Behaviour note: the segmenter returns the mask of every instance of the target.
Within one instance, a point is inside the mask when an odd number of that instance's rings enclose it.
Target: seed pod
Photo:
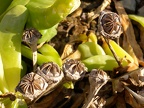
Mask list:
[[[36,43],[37,44],[38,39],[41,38],[42,35],[41,34],[39,31],[33,28],[29,28],[31,29],[26,29],[23,33],[22,41],[29,45],[30,46]]]
[[[67,59],[65,63],[63,65],[63,71],[65,75],[66,80],[75,81],[79,80],[80,78],[84,76],[84,75],[87,71],[87,69],[84,64],[77,60],[69,59]]]
[[[102,70],[96,69],[92,69],[89,75],[89,79],[90,85],[93,85],[91,86],[96,88],[96,86],[98,90],[98,86],[99,87],[104,83],[106,83],[109,79],[109,75],[108,77],[107,73]]]
[[[35,72],[37,65],[36,67],[37,59],[37,42],[39,38],[41,38],[42,35],[41,34],[39,31],[33,28],[29,28],[31,29],[26,29],[23,34],[22,41],[24,42],[32,49],[33,53],[33,71]]]
[[[122,28],[120,20],[120,17],[118,16],[119,15],[113,12],[107,12],[103,11],[100,13],[99,20],[99,26],[98,24],[99,33],[103,36],[107,38],[111,38],[111,39],[120,37],[120,36],[122,32]]]
[[[38,99],[34,100],[36,101],[41,97],[48,94],[54,90],[61,82],[64,76],[63,72],[61,70],[58,65],[52,62],[47,62],[49,63],[44,63],[44,64],[36,68],[38,69],[36,70],[37,74],[38,74],[44,78],[48,84],[48,86],[44,92],[42,92],[42,94],[36,98]]]
[[[58,65],[52,62],[47,62],[49,63],[44,63],[44,64],[38,67],[37,68],[37,74],[38,74],[44,78],[46,80],[48,84],[58,83],[62,80],[63,76],[64,76],[62,71],[61,70]]]
[[[26,74],[21,80],[17,86],[16,89],[16,91],[18,91],[23,94],[23,95],[27,102],[28,101],[32,101],[36,99],[43,91],[45,91],[48,86],[48,85],[44,78],[37,74],[33,72]]]

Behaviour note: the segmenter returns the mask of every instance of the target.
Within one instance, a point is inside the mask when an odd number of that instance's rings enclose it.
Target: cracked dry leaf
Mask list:
[[[115,7],[121,19],[121,22],[122,24],[124,37],[123,42],[123,48],[134,58],[135,62],[135,65],[136,63],[138,67],[138,62],[137,58],[141,60],[143,60],[143,54],[141,49],[140,48],[140,47],[137,42],[135,38],[135,36],[132,24],[126,12],[125,13],[125,8],[124,10],[123,6],[120,1],[114,0],[113,0],[115,5]]]

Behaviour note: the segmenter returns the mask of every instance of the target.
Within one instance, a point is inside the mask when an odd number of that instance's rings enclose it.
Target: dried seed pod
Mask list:
[[[119,15],[113,12],[109,12],[103,11],[100,13],[99,20],[99,27],[98,25],[99,32],[101,35],[107,38],[111,38],[111,39],[120,37],[120,36],[122,32],[122,28],[120,20],[120,17],[118,16]]]
[[[89,79],[90,85],[94,86],[92,87],[97,87],[98,90],[98,86],[99,87],[104,83],[105,83],[110,79],[106,72],[105,72],[102,70],[96,69],[92,69],[89,75]]]
[[[37,100],[42,96],[49,94],[51,92],[60,84],[64,76],[63,72],[61,70],[58,65],[52,62],[47,62],[49,63],[44,63],[44,64],[36,68],[38,69],[36,70],[37,74],[38,74],[44,78],[48,84],[48,86],[45,91],[41,94],[41,96],[37,97]]]
[[[23,34],[22,39],[22,41],[29,45],[30,46],[36,43],[37,44],[38,39],[41,38],[42,35],[41,34],[39,31],[33,28],[29,28],[31,29],[26,29]]]
[[[31,29],[26,29],[23,34],[22,41],[24,42],[32,49],[33,53],[33,70],[35,73],[37,58],[37,42],[39,38],[41,38],[42,35],[41,34],[39,31],[33,28],[29,28]]]
[[[64,76],[62,71],[61,70],[58,65],[52,62],[47,62],[49,63],[44,63],[44,64],[38,67],[37,68],[37,74],[38,74],[44,78],[47,82],[49,84],[57,83],[61,81],[63,77]]]
[[[23,95],[27,102],[35,100],[40,94],[41,96],[41,93],[45,91],[48,86],[48,85],[44,78],[37,74],[33,72],[26,74],[21,80],[17,86],[16,89],[16,91],[18,91],[23,94]]]
[[[65,75],[66,80],[75,81],[79,80],[80,78],[84,76],[84,75],[87,71],[87,69],[84,64],[77,60],[69,59],[67,59],[65,63],[64,62],[62,69],[63,67],[63,71]]]

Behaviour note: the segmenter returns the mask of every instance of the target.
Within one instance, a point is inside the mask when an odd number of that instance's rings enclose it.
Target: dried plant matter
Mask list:
[[[119,38],[122,32],[122,29],[120,19],[118,14],[117,14],[113,12],[103,11],[100,13],[99,20],[99,24],[98,28],[99,26],[99,31],[101,35],[107,38],[113,38],[111,39],[115,38]]]
[[[84,77],[84,75],[87,71],[87,69],[84,64],[77,60],[69,59],[67,60],[66,61],[63,65],[63,71],[65,75],[66,80],[75,81],[79,80],[80,78]]]
[[[26,29],[23,34],[22,41],[29,45],[30,46],[34,44],[37,44],[38,39],[41,38],[42,35],[41,34],[39,31],[33,28],[29,28],[31,29]]]
[[[22,41],[24,42],[32,49],[33,53],[33,69],[35,72],[36,67],[37,57],[37,42],[39,38],[41,38],[42,35],[41,34],[39,31],[33,28],[29,28],[31,29],[26,29],[23,33]]]
[[[58,82],[59,83],[62,81],[63,77],[63,73],[57,64],[51,62],[43,64],[39,67],[37,67],[36,72],[37,73],[32,72],[27,74],[23,77],[19,83],[16,88],[16,91],[20,91],[18,92],[22,93],[28,104],[30,104],[37,101],[39,98],[49,93],[57,86],[58,86]]]
[[[94,15],[89,19],[89,23],[90,22],[99,16],[100,12],[104,10],[105,8],[111,4],[111,0],[104,0],[102,4],[95,10]]]
[[[37,74],[38,74],[44,78],[47,82],[49,85],[55,83],[60,82],[62,80],[63,76],[64,76],[62,71],[57,64],[56,64],[52,62],[48,62],[50,63],[45,63],[38,67],[37,68],[36,72],[37,70]]]
[[[27,102],[35,100],[40,94],[41,96],[41,93],[45,91],[48,86],[48,85],[44,78],[43,78],[39,75],[35,73],[31,72],[32,73],[27,74],[22,78],[20,82],[16,88],[16,91],[18,91],[22,93],[24,97]]]
[[[135,54],[137,58],[141,60],[143,60],[143,55],[139,45],[138,44],[136,40],[135,33],[134,35],[134,30],[131,22],[129,18],[128,17],[127,13],[126,13],[124,8],[123,7],[123,6],[120,1],[113,0],[115,4],[115,7],[121,19],[121,23],[123,28],[124,36],[124,40],[123,44],[124,44],[123,46],[126,51],[130,54],[134,56],[132,57],[135,58]],[[137,62],[135,59],[135,63],[137,64]]]
[[[97,94],[101,88],[101,87],[105,85],[109,79],[109,77],[105,72],[101,70],[94,69],[90,72],[89,77],[90,87],[90,91],[88,96],[82,108],[88,108],[94,100],[94,98]]]

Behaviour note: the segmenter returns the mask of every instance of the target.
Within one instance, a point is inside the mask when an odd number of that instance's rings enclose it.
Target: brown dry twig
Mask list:
[[[104,0],[102,4],[94,11],[94,15],[90,18],[88,22],[90,23],[90,22],[98,17],[101,11],[103,11],[107,6],[111,4],[111,0]]]

